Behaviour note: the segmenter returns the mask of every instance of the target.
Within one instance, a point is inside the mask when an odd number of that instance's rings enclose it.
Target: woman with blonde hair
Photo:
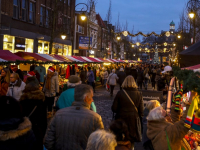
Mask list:
[[[116,119],[122,119],[127,124],[129,133],[130,133],[130,140],[133,146],[134,141],[135,142],[141,142],[141,122],[140,122],[143,116],[143,102],[142,93],[136,88],[138,88],[133,77],[133,76],[130,75],[126,77],[122,85],[122,87],[123,89],[118,92],[115,98],[113,103],[112,108],[113,113],[116,113],[115,118]]]
[[[153,147],[151,141],[147,136],[147,117],[150,111],[155,108],[160,106],[160,102],[156,100],[150,100],[152,101],[148,101],[144,110],[144,116],[142,121],[143,123],[143,131],[142,140],[143,146],[145,150],[153,150]]]
[[[9,69],[5,68],[4,67],[1,71],[0,82],[0,96],[5,96],[7,92],[9,86],[10,80],[10,73]]]

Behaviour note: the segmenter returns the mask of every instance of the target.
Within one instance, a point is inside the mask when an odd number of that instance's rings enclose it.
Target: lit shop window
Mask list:
[[[4,35],[3,42],[3,50],[8,50],[12,52],[14,52],[14,47],[15,37],[13,36],[8,35]]]
[[[38,53],[43,54],[49,54],[49,44],[50,42],[39,40],[38,43]]]
[[[33,48],[34,40],[32,39],[26,39],[25,43],[26,47],[25,50],[26,52],[30,52],[33,53]]]

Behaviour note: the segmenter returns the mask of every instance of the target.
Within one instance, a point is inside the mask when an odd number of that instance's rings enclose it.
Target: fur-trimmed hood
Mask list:
[[[70,83],[68,80],[67,84],[68,88],[75,88],[76,86],[81,84],[83,82],[81,81],[77,82],[79,83]]]
[[[30,120],[26,117],[24,117],[24,121],[21,123],[19,125],[17,129],[6,131],[0,131],[0,141],[6,141],[10,139],[15,139],[26,134],[31,130],[32,126]]]
[[[34,90],[36,91],[31,91],[23,93],[20,99],[20,101],[29,99],[36,100],[40,100],[44,101],[45,99],[44,93],[43,92],[39,90]]]

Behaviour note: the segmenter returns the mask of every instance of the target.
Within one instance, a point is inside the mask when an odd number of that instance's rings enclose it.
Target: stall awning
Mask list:
[[[10,61],[14,61],[19,60],[24,61],[24,59],[20,57],[15,54],[14,54],[8,50],[0,50],[0,58],[4,60]]]
[[[107,63],[111,62],[107,60],[102,58],[96,58],[106,63]]]
[[[79,56],[71,56],[74,58],[82,62],[88,62]]]
[[[67,57],[68,59],[71,60],[72,62],[83,62],[83,61],[80,60],[75,58],[71,56],[64,56]],[[84,62],[85,62],[85,61]]]
[[[23,52],[18,52],[16,53],[15,54],[27,60],[38,60],[46,62],[47,61],[51,61],[47,59],[40,56],[35,53]]]
[[[50,56],[51,55],[46,54],[42,54],[36,53],[38,55],[44,58],[49,60],[50,61],[55,62],[59,62],[61,61],[55,58]]]
[[[105,59],[108,60],[110,62],[114,62],[116,61],[109,59]]]
[[[82,56],[80,57],[83,59],[87,62],[95,62],[86,57]]]
[[[99,63],[103,61],[90,57],[86,57],[89,59],[93,62]]]
[[[198,69],[200,69],[200,64],[196,65],[184,68],[183,69],[193,70]]]
[[[98,58],[93,58],[96,60],[100,62],[103,62],[103,60],[101,60]]]
[[[8,61],[0,58],[0,62],[6,62]]]
[[[50,56],[54,57],[54,58],[64,62],[72,62],[70,59],[65,56],[61,55],[53,54]]]
[[[117,60],[121,62],[121,63],[125,63],[125,61],[121,60]]]

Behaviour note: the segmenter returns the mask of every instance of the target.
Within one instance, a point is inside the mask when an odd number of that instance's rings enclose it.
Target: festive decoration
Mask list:
[[[170,32],[168,30],[165,35],[168,37],[170,36]]]
[[[185,70],[187,69],[181,70],[181,68],[177,66],[173,66],[173,70],[174,76],[176,76],[178,79],[183,85],[183,90],[194,91],[198,93],[200,96],[200,74],[199,72],[195,72],[191,70]]]
[[[122,34],[125,36],[128,36],[128,31],[124,31]]]

